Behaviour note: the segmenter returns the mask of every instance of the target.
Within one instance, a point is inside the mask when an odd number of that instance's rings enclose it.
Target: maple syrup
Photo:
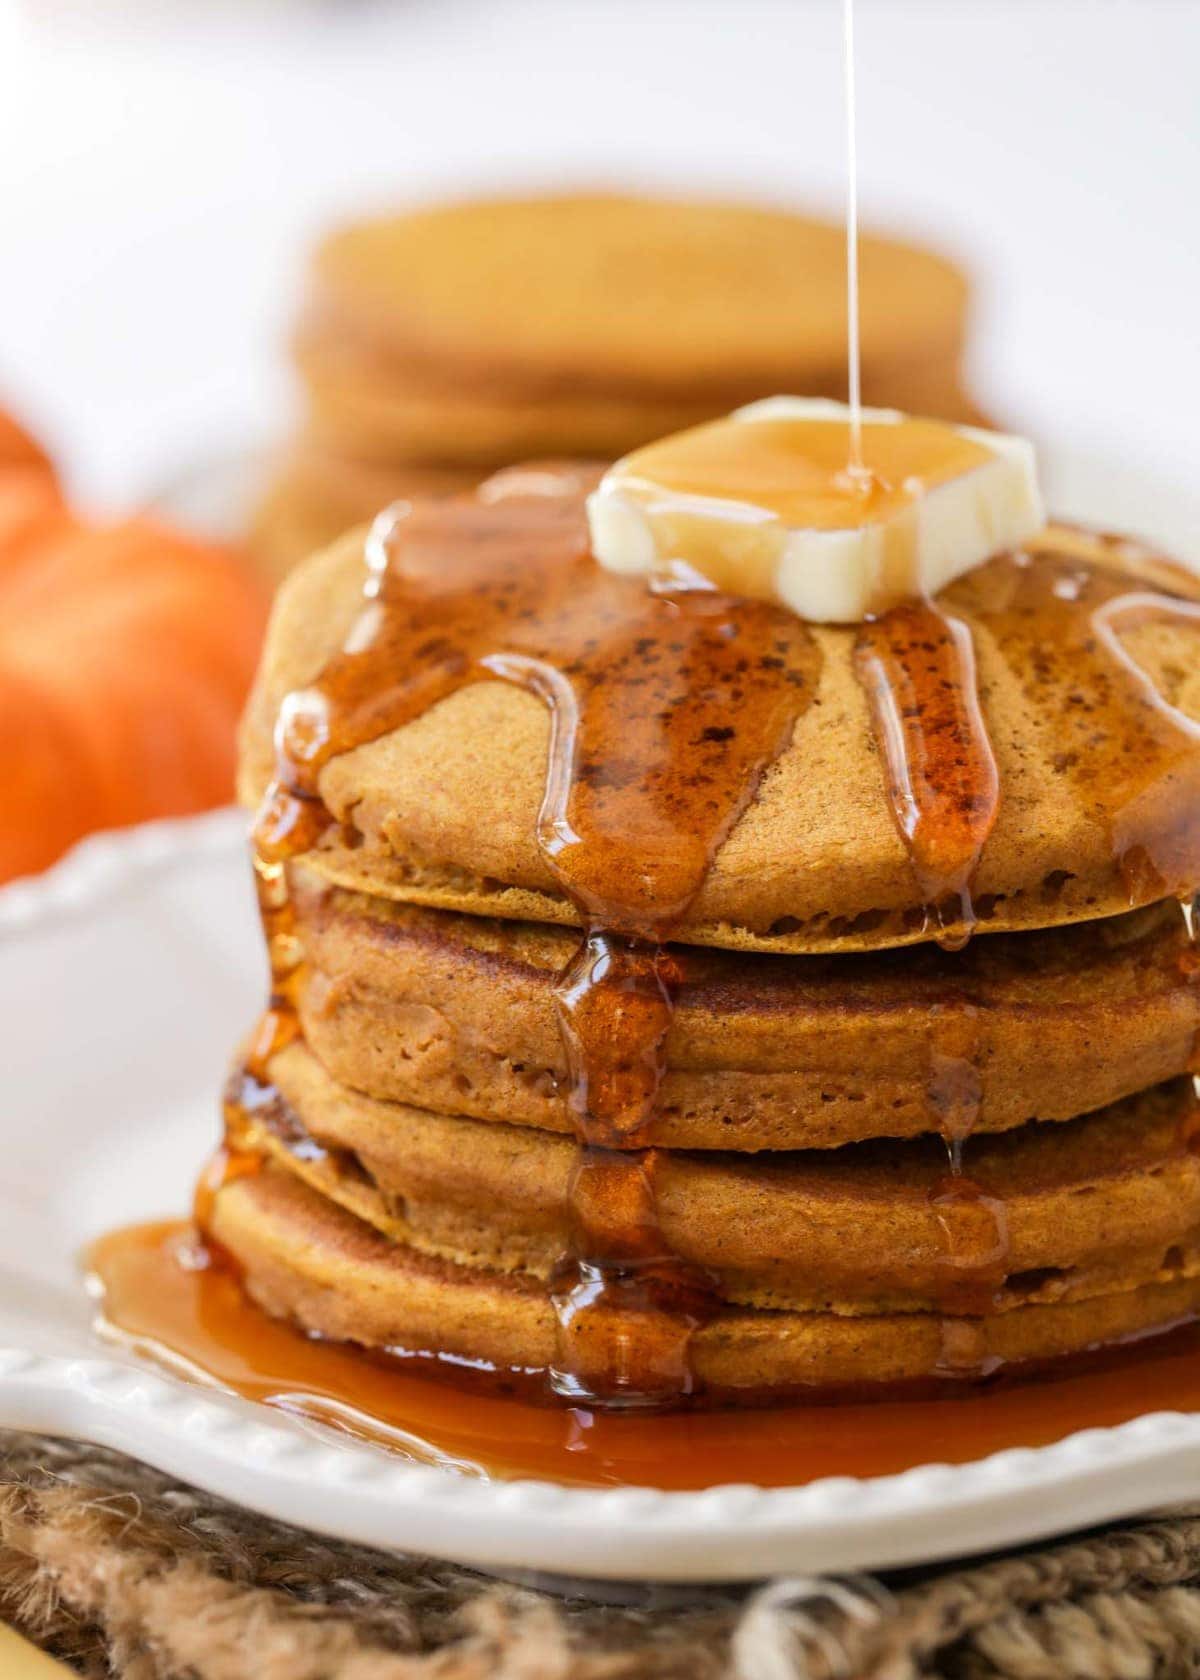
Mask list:
[[[1149,623],[1200,623],[1196,580],[1182,575],[1171,583],[1192,600],[1130,587],[1128,573],[1074,553],[1070,533],[1054,530],[1026,552],[998,557],[976,576],[972,619],[1003,653],[1039,715],[1054,719],[1058,741],[1055,768],[1075,785],[1082,807],[1095,810],[1134,904],[1156,897],[1187,897],[1200,876],[1200,726],[1167,700],[1128,654],[1121,637]]]
[[[1000,794],[998,771],[979,707],[972,642],[967,625],[929,601],[919,600],[897,607],[863,625],[854,650],[855,671],[868,699],[875,739],[886,769],[887,795],[895,823],[908,852],[919,901],[925,908],[936,940],[947,950],[963,947],[977,924],[970,890],[980,857],[997,818]]]
[[[865,484],[848,471],[853,445],[853,421],[846,418],[783,417],[746,420],[735,417],[699,426],[648,445],[625,459],[630,491],[643,479],[656,496],[671,496],[670,505],[724,502],[739,504],[784,526],[820,530],[851,530],[903,511],[917,496],[994,460],[993,451],[971,434],[940,422],[904,417],[896,421],[861,421],[862,468],[870,476]],[[747,593],[742,573],[728,564],[727,576],[719,581],[733,592]]]
[[[851,478],[862,480],[866,474],[862,441],[861,358],[861,332],[859,298],[859,240],[857,154],[857,88],[854,19],[854,0],[843,0],[843,84],[846,149],[846,279],[847,329],[847,391],[850,414],[850,429],[847,471]]]
[[[1193,1326],[1036,1372],[1002,1373],[981,1384],[932,1383],[904,1393],[843,1393],[804,1404],[666,1414],[533,1403],[532,1373],[478,1372],[421,1356],[379,1355],[309,1337],[258,1309],[244,1294],[233,1270],[197,1261],[185,1223],[138,1226],[101,1238],[88,1256],[106,1335],[227,1391],[368,1439],[418,1461],[443,1465],[461,1474],[501,1479],[533,1477],[586,1485],[621,1484],[686,1490],[736,1482],[768,1486],[797,1485],[828,1476],[888,1475],[931,1461],[959,1464],[1010,1448],[1046,1445],[1080,1429],[1120,1424],[1149,1410],[1200,1411],[1200,1327]]]

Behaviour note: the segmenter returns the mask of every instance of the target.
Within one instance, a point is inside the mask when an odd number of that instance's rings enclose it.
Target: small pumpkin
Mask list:
[[[0,408],[0,468],[16,467],[37,469],[52,480],[56,477],[53,462],[43,446],[6,410]]]
[[[102,526],[84,522],[65,505],[48,464],[27,454],[5,465],[6,428],[0,420],[0,755],[6,796],[0,826],[0,881],[43,868],[89,831],[206,809],[232,797],[236,722],[257,660],[267,607],[262,591],[234,554],[143,518]]]

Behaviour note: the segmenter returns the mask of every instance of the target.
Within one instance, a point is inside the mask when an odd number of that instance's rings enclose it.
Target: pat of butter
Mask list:
[[[597,562],[613,572],[647,574],[665,587],[706,587],[781,603],[813,622],[850,623],[874,616],[902,599],[931,594],[1001,551],[1022,545],[1045,524],[1031,444],[1018,437],[909,417],[891,409],[861,411],[862,468],[850,467],[850,410],[820,398],[775,397],[736,411],[726,418],[660,440],[621,459],[609,470],[587,503],[592,545]]]

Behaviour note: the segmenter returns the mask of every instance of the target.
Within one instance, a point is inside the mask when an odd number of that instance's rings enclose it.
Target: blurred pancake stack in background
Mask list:
[[[513,461],[539,456],[609,458],[775,390],[841,398],[847,381],[844,227],[767,208],[595,194],[464,202],[365,220],[332,233],[315,252],[292,354],[304,391],[304,412],[256,515],[253,545],[268,572],[278,574],[399,496],[457,491]],[[962,421],[979,418],[961,383],[968,289],[962,273],[924,249],[867,235],[861,240],[863,396],[868,403]]]

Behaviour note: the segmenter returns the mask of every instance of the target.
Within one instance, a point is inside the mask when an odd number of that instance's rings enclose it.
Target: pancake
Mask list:
[[[359,222],[327,237],[314,258],[313,313],[325,332],[352,333],[412,369],[433,368],[440,383],[531,394],[595,392],[712,399],[714,413],[776,389],[834,390],[847,353],[843,227],[767,208],[592,194],[452,203]],[[912,246],[863,234],[860,243],[862,361],[867,391],[875,369],[898,362],[911,368],[957,356],[964,335],[966,280],[951,263]]]
[[[262,576],[274,588],[299,561],[333,542],[347,529],[323,509],[311,509],[297,503],[292,486],[271,484],[255,507],[246,538],[250,556]]]
[[[520,1276],[459,1266],[394,1242],[304,1185],[293,1173],[272,1166],[227,1183],[215,1196],[211,1233],[238,1265],[249,1295],[268,1311],[314,1334],[376,1348],[426,1350],[508,1369],[545,1370],[555,1359],[555,1314],[544,1286]],[[696,1378],[715,1393],[748,1396],[767,1390],[905,1381],[945,1372],[947,1352],[956,1344],[940,1315],[921,1312],[855,1316],[726,1307],[694,1333],[691,1355]],[[1174,1277],[1081,1300],[1029,1304],[960,1326],[971,1339],[972,1370],[999,1362],[1051,1359],[1177,1323],[1200,1308],[1200,1277]]]
[[[1191,896],[1200,880],[1200,581],[1128,540],[1059,527],[970,571],[932,601],[898,590],[896,604],[848,628],[811,624],[773,601],[600,569],[588,551],[585,501],[598,473],[582,463],[538,463],[499,474],[468,495],[413,500],[311,562],[282,593],[244,731],[241,795],[258,806],[253,855],[272,978],[270,1003],[226,1095],[226,1139],[200,1186],[197,1225],[239,1268],[251,1296],[314,1334],[550,1373],[560,1400],[679,1407],[699,1390],[736,1396],[987,1372],[1003,1361],[1040,1361],[1176,1324],[1200,1303],[1200,1100],[1191,1080],[1200,1008]],[[574,390],[548,373],[541,401],[623,401],[620,383],[590,386],[584,370]],[[371,368],[408,353],[400,338],[359,319]],[[463,404],[490,386],[463,358]]]
[[[385,506],[399,498],[446,495],[472,488],[480,475],[471,468],[427,459],[376,464],[339,452],[310,433],[296,440],[280,462],[274,482],[291,496],[296,504],[337,520],[336,536],[371,519]]]
[[[1171,901],[1109,921],[974,941],[959,955],[929,947],[827,958],[744,955],[675,947],[673,960],[680,978],[650,1141],[668,1147],[758,1150],[829,1147],[865,1138],[911,1136],[938,1127],[933,1058],[941,1046],[971,1044],[982,1081],[975,1131],[1000,1131],[1032,1119],[1067,1120],[1188,1070],[1200,1026],[1200,984],[1181,908]],[[346,891],[299,862],[289,872],[296,931],[306,958],[296,998],[305,1039],[335,1078],[370,1095],[446,1111],[570,1132],[567,1065],[555,1008],[555,983],[573,954],[578,936],[565,928],[464,916]]]
[[[476,466],[480,472],[534,455],[614,457],[664,434],[716,417],[712,399],[648,399],[644,396],[566,391],[531,395],[518,392],[476,391],[453,379],[440,385],[397,369],[385,374],[344,339],[306,333],[296,341],[295,361],[306,388],[310,428],[319,438],[375,464],[437,457]]]
[[[932,1310],[946,1303],[958,1274],[977,1269],[972,1297],[1001,1312],[1035,1301],[1078,1299],[1200,1269],[1200,1158],[1193,1147],[1197,1108],[1189,1081],[1165,1085],[1062,1127],[1029,1126],[996,1139],[972,1139],[966,1156],[971,1184],[956,1196],[940,1141],[859,1145],[832,1152],[755,1156],[658,1151],[647,1163],[661,1230],[671,1252],[715,1275],[723,1300],[765,1308],[849,1312]],[[567,1192],[574,1154],[572,1141],[532,1130],[439,1115],[407,1105],[378,1102],[337,1086],[305,1047],[296,1043],[273,1059],[271,1095],[258,1092],[237,1128],[237,1148],[269,1152],[314,1187],[394,1239],[456,1264],[523,1273],[547,1281],[568,1244]],[[973,1269],[963,1245],[980,1246],[979,1196],[1007,1232],[1001,1261],[991,1232],[986,1262]]]
[[[997,764],[1001,793],[998,816],[973,877],[974,908],[981,932],[1043,927],[1102,917],[1193,887],[1200,876],[1200,832],[1191,817],[1200,796],[1200,583],[1166,561],[1116,539],[1052,527],[1023,555],[1000,555],[943,591],[938,604],[965,624],[973,638],[981,713]],[[550,743],[549,709],[527,689],[490,680],[469,682],[401,727],[329,760],[318,778],[321,799],[337,820],[309,859],[333,883],[401,900],[511,919],[577,924],[580,916],[562,893],[536,840]],[[889,803],[887,777],[854,665],[855,630],[816,625],[800,644],[819,667],[814,698],[723,843],[674,935],[686,943],[796,952],[872,949],[922,941],[937,934]],[[274,719],[284,696],[318,677],[359,613],[364,575],[362,537],[355,534],[303,567],[280,595],[244,728],[240,790],[248,804],[260,800],[272,774]],[[481,498],[442,504],[447,546],[528,527],[528,503],[498,502],[486,486]],[[1101,628],[1090,603],[1121,594],[1135,617],[1148,590],[1166,604],[1119,631]],[[643,590],[648,643],[668,634],[668,605]],[[591,581],[598,601],[631,600],[629,581],[604,575]],[[579,543],[586,541],[578,497]]]
[[[440,459],[474,466],[479,472],[534,456],[616,457],[669,433],[715,419],[731,405],[708,394],[671,396],[580,391],[574,387],[546,392],[470,388],[458,379],[440,381],[426,370],[397,365],[384,368],[346,333],[301,332],[293,356],[306,389],[309,427],[316,438],[338,452],[381,465]],[[980,419],[960,389],[954,364],[887,369],[866,392],[866,401],[881,407],[902,401],[913,412],[968,422]],[[846,378],[840,368],[823,384],[804,383],[806,394],[841,398]]]
[[[269,487],[256,508],[249,538],[253,554],[274,582],[283,577],[298,561],[329,545],[351,528],[370,521],[380,510],[398,498],[445,494],[470,488],[480,475],[471,468],[425,462],[378,465],[334,452],[310,437],[299,438],[277,462]]]

